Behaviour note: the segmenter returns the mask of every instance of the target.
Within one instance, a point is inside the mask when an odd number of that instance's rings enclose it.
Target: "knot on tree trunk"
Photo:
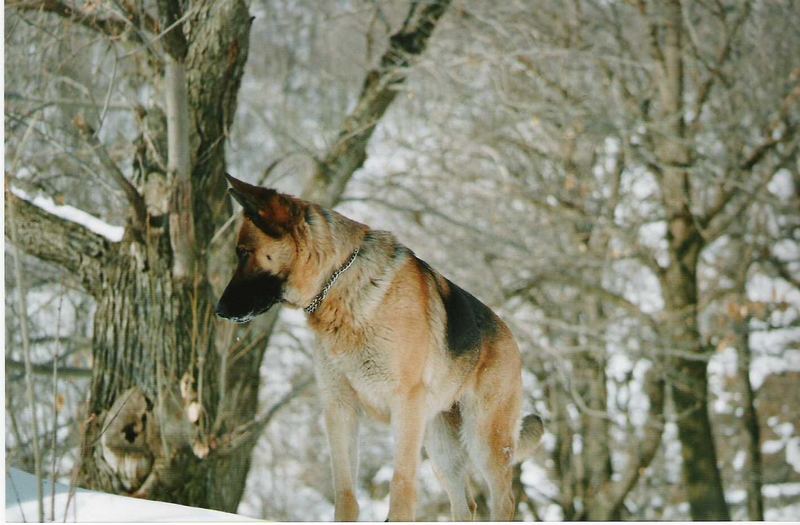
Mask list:
[[[126,492],[138,497],[149,497],[160,485],[169,486],[171,477],[170,472],[172,460],[182,450],[191,447],[193,454],[202,459],[209,453],[206,441],[199,433],[197,424],[203,409],[194,396],[188,395],[181,384],[181,400],[172,392],[162,393],[154,403],[139,386],[134,386],[122,392],[115,400],[110,409],[99,418],[99,446],[95,451],[97,463],[110,479],[111,485],[116,492]]]
[[[155,457],[159,451],[159,432],[157,419],[153,414],[154,404],[139,387],[133,387],[122,392],[102,419],[102,426],[99,451],[103,462],[107,466],[116,489],[131,492],[139,490],[152,471]]]

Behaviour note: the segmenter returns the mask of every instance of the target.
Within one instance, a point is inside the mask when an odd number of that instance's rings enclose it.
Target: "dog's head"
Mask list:
[[[228,175],[231,195],[242,205],[245,218],[238,235],[236,250],[238,261],[233,277],[223,293],[216,307],[216,315],[240,323],[247,322],[286,298],[287,288],[291,288],[289,281],[301,250],[302,226],[306,203],[287,195],[280,194],[274,190],[250,185]]]

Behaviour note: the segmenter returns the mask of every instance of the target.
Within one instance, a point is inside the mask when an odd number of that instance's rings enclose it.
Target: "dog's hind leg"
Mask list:
[[[515,404],[513,400],[509,399],[502,403],[479,404],[473,420],[468,424],[467,437],[470,458],[481,474],[489,489],[489,504],[491,521],[512,521],[515,510],[514,498],[512,491],[513,463],[517,427],[515,423],[518,411],[508,407]]]
[[[515,344],[509,333],[508,337],[500,337],[485,346],[478,364],[474,389],[462,398],[463,437],[473,463],[481,473],[489,488],[489,503],[491,520],[512,521],[515,509],[512,487],[514,454],[518,438],[522,391],[520,368],[521,360]]]
[[[451,520],[456,521],[472,521],[472,515],[467,497],[467,470],[468,458],[459,437],[460,427],[460,414],[456,405],[450,412],[437,415],[427,426],[425,438],[425,449],[432,461],[436,472],[449,497],[451,509]]]

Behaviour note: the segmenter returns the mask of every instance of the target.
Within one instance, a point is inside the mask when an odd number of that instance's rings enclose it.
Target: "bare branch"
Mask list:
[[[38,419],[33,388],[33,377],[28,326],[27,289],[24,282],[20,253],[13,251],[14,273],[19,297],[20,313],[20,324],[24,361],[23,365],[26,395],[33,434],[33,444],[34,470],[37,482],[38,514],[39,521],[44,521],[42,462],[38,438]],[[6,203],[6,223],[12,242],[19,243],[19,236],[16,212],[16,203],[9,199]]]
[[[124,193],[128,202],[131,207],[131,221],[134,229],[140,232],[145,232],[147,217],[146,205],[142,197],[130,181],[126,178],[117,164],[110,156],[107,149],[99,140],[95,132],[92,128],[84,119],[81,115],[77,115],[73,121],[82,136],[91,147],[94,152],[115,183]]]
[[[165,30],[162,40],[165,49],[172,58],[178,61],[183,61],[187,55],[188,46],[181,22],[182,13],[182,9],[178,0],[158,0],[159,17]]]
[[[36,11],[55,14],[90,29],[106,35],[113,39],[130,40],[137,42],[143,42],[142,36],[135,30],[137,24],[142,23],[145,29],[153,33],[158,33],[158,22],[146,13],[139,13],[129,10],[130,21],[116,16],[102,17],[78,7],[70,5],[65,2],[57,0],[23,0],[9,3],[5,6],[22,11]]]
[[[778,145],[787,141],[796,132],[797,126],[791,124],[787,122],[785,132],[776,137],[773,130],[764,141],[755,147],[744,161],[741,163],[740,168],[743,171],[749,171],[759,162],[765,157],[767,153]],[[800,87],[798,87],[798,93],[800,96]]]
[[[800,69],[796,69],[792,74],[793,87],[782,100],[778,114],[762,133],[764,140],[754,147],[738,166],[739,170],[745,173],[749,172],[773,150],[779,145],[789,142],[795,135],[797,131],[797,124],[789,121],[789,112],[797,103],[800,98]],[[720,214],[726,209],[729,204],[739,192],[739,188],[734,185],[728,188],[720,190],[716,201],[699,220],[701,226],[707,226]],[[780,126],[784,126],[783,131],[779,132]]]
[[[58,377],[65,379],[78,379],[91,378],[92,373],[91,369],[86,368],[63,366],[58,365]],[[32,364],[32,373],[37,375],[48,376],[53,375],[53,362]],[[11,371],[24,372],[25,367],[25,363],[14,360],[7,357],[5,360],[6,371]]]
[[[170,238],[173,254],[173,276],[179,279],[187,278],[194,271],[195,251],[195,230],[192,197],[192,186],[191,173],[192,167],[190,147],[189,104],[186,68],[182,57],[180,60],[171,55],[167,57],[165,71],[165,88],[168,148],[168,170],[173,184],[169,211]]]
[[[755,177],[757,180],[753,189],[748,191],[742,191],[740,185],[733,185],[729,191],[722,195],[712,210],[702,218],[699,224],[706,228],[701,232],[706,242],[712,241],[724,233],[730,225],[756,201],[759,195],[763,194],[770,182],[778,171],[794,159],[800,144],[796,143],[777,159],[776,164]],[[738,205],[734,206],[730,204],[738,197]]]
[[[767,263],[773,267],[777,273],[779,277],[800,291],[800,277],[792,274],[786,262],[781,260],[773,254],[771,254],[767,259]]]
[[[722,47],[715,58],[713,65],[709,69],[709,76],[699,87],[693,113],[694,117],[693,125],[700,123],[700,115],[716,82],[721,76],[721,68],[727,61],[730,56],[736,36],[740,29],[748,18],[751,12],[750,3],[744,2],[741,14],[733,23],[733,26],[729,31],[726,25],[725,40]]]
[[[270,408],[266,413],[246,424],[242,425],[231,432],[222,438],[223,446],[217,450],[217,454],[223,455],[231,453],[234,450],[246,444],[250,444],[259,437],[275,415],[285,406],[305,391],[314,381],[313,375],[304,378],[274,404]]]
[[[658,332],[658,324],[652,317],[641,310],[641,308],[624,297],[595,284],[586,282],[579,278],[554,271],[541,274],[535,279],[506,293],[507,298],[523,294],[527,292],[536,286],[545,283],[557,283],[569,286],[573,286],[580,290],[591,294],[608,303],[620,307],[634,316],[642,320]]]
[[[649,52],[652,58],[662,65],[665,60],[664,54],[659,43],[659,28],[653,15],[648,13],[647,6],[645,0],[638,0],[637,5],[640,15],[648,19],[648,40]]]
[[[54,263],[77,276],[84,287],[90,294],[97,296],[101,291],[104,260],[112,254],[112,243],[107,239],[90,231],[81,225],[58,217],[14,195],[10,190],[6,188],[5,195],[6,203],[4,220],[9,221],[9,202],[15,207],[14,211],[16,216],[18,232],[17,247],[29,254],[48,262]]]
[[[643,472],[651,462],[660,446],[664,425],[663,417],[664,403],[664,382],[657,367],[654,366],[649,370],[645,379],[644,387],[649,399],[649,418],[646,425],[644,440],[636,444],[635,451],[631,455],[626,469],[618,482],[605,486],[595,501],[608,501],[607,514],[602,520],[611,520],[617,515],[622,506],[627,495],[635,485]]]
[[[359,99],[354,109],[345,119],[336,142],[318,164],[318,168],[303,192],[304,197],[329,207],[338,201],[352,175],[365,162],[367,144],[377,124],[397,95],[397,86],[405,81],[407,68],[412,57],[418,56],[423,52],[436,25],[450,3],[450,0],[434,0],[429,2],[417,13],[418,2],[413,2],[401,29],[390,37],[389,47],[381,58],[379,67],[371,70],[367,73]]]

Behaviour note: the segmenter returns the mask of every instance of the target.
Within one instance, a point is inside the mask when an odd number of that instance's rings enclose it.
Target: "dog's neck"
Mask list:
[[[313,261],[306,274],[312,277],[295,290],[299,293],[295,303],[310,315],[318,311],[330,294],[334,294],[343,282],[349,281],[346,276],[351,273],[350,266],[357,264],[358,252],[365,234],[369,227],[333,211],[315,205],[306,212],[306,222],[310,240],[308,248],[312,250],[307,259]]]
[[[327,296],[331,288],[337,280],[339,276],[351,267],[359,253],[360,248],[356,247],[349,257],[338,269],[334,271],[322,287],[320,291],[303,310],[309,314],[313,314],[320,306]]]

